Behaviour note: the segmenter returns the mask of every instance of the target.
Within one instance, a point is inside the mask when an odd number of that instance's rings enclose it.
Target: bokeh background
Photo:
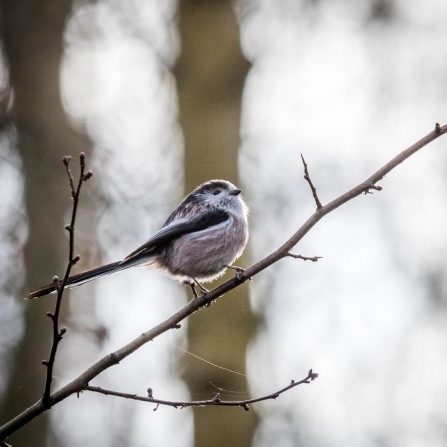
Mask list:
[[[316,208],[303,174],[300,156],[303,152],[323,204],[354,186],[447,118],[447,3],[442,0],[179,0],[48,0],[1,2],[0,120],[0,423],[6,422],[42,396],[45,369],[39,362],[49,354],[51,327],[45,312],[52,309],[54,296],[26,303],[20,298],[64,271],[68,243],[63,228],[70,215],[70,198],[61,156],[85,151],[94,176],[84,189],[76,232],[76,252],[81,255],[79,270],[123,258],[158,229],[183,196],[204,180],[223,177],[241,186],[250,208],[251,240],[239,264],[248,266],[280,246]],[[383,191],[358,198],[326,217],[295,249],[296,254],[324,256],[317,264],[287,258],[187,320],[180,330],[168,332],[94,380],[95,385],[144,395],[149,386],[157,397],[169,399],[203,399],[220,392],[222,397],[239,399],[267,394],[303,377],[311,367],[321,375],[313,384],[293,389],[276,400],[254,405],[248,413],[239,408],[206,408],[176,410],[87,393],[66,400],[10,437],[13,446],[291,446],[444,446],[447,441],[447,143],[444,136],[410,159],[382,180]],[[158,273],[134,268],[67,293],[62,320],[68,331],[58,353],[54,386],[58,389],[102,357],[169,316],[187,302],[189,291]],[[212,366],[182,350],[235,372]]]

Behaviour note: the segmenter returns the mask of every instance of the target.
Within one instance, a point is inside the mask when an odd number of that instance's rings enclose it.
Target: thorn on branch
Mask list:
[[[147,390],[148,396],[149,398],[153,398],[153,392],[152,388],[148,388]]]
[[[175,329],[179,329],[183,326],[179,323],[176,324],[172,327]]]
[[[291,257],[297,259],[301,259],[305,261],[317,262],[318,260],[323,258],[321,256],[307,257],[301,255],[297,255],[289,252],[285,255],[287,257]]]
[[[241,406],[245,411],[249,411],[250,409],[249,405],[247,404],[242,404]]]
[[[154,412],[157,411],[157,410],[159,406],[159,404],[157,404],[155,408],[153,410]]]
[[[311,180],[309,175],[307,163],[306,163],[302,154],[301,153],[301,157],[304,167],[304,174],[305,172],[304,178],[308,183],[311,189],[317,208],[317,209],[321,209],[323,207],[318,197],[316,189],[313,184]]]
[[[435,125],[435,131],[438,135],[439,134],[441,133],[441,126],[439,122],[438,121]]]
[[[213,402],[219,403],[220,401],[221,403],[220,393],[216,393],[215,397],[213,398]]]
[[[80,259],[80,257],[78,254],[77,256],[73,258],[71,262],[72,262],[73,265],[77,263]]]

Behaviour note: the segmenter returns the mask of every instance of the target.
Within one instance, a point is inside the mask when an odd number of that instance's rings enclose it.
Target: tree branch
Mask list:
[[[47,312],[47,316],[52,319],[53,329],[53,340],[49,360],[43,360],[42,364],[47,367],[46,381],[42,399],[42,403],[49,409],[51,406],[50,396],[54,365],[58,346],[63,337],[66,332],[66,328],[62,327],[59,331],[59,318],[63,295],[72,267],[79,261],[80,257],[74,255],[74,234],[76,218],[81,188],[82,184],[89,179],[92,175],[91,171],[85,174],[85,153],[80,153],[80,173],[77,188],[74,185],[74,179],[70,169],[71,156],[67,156],[63,158],[63,162],[66,168],[71,192],[71,196],[73,200],[73,207],[70,225],[66,225],[65,228],[69,233],[69,252],[67,268],[62,283],[56,275],[53,279],[57,292],[57,296],[54,313]]]
[[[317,208],[317,209],[321,209],[323,206],[320,201],[318,197],[316,189],[313,184],[311,180],[309,175],[307,163],[306,163],[302,154],[301,153],[301,158],[303,163],[304,169],[304,178],[308,183],[311,189]]]
[[[447,125],[441,126],[437,123],[435,129],[427,135],[399,154],[381,168],[365,181],[314,212],[292,237],[274,252],[235,277],[229,280],[207,293],[191,300],[187,305],[163,322],[149,330],[118,350],[105,356],[74,380],[59,390],[50,395],[49,404],[54,405],[71,395],[85,389],[91,380],[110,367],[115,365],[145,344],[170,329],[177,328],[179,323],[188,316],[215,300],[225,293],[237,287],[244,282],[288,255],[291,250],[323,217],[347,202],[362,194],[367,193],[372,189],[377,189],[376,183],[405,160],[437,138],[447,132]],[[42,401],[38,401],[24,412],[0,428],[0,441],[5,438],[48,409]]]
[[[139,396],[135,394],[123,393],[109,390],[95,386],[87,386],[83,390],[99,393],[106,395],[110,395],[134,400],[157,404],[157,406],[154,410],[154,412],[159,405],[164,405],[176,408],[212,406],[238,406],[244,408],[247,412],[249,409],[249,404],[271,399],[275,399],[281,394],[301,384],[308,384],[317,378],[318,374],[313,372],[311,368],[306,378],[296,383],[293,379],[289,385],[275,392],[265,396],[257,398],[237,401],[225,401],[220,399],[220,395],[218,392],[213,399],[197,401],[170,401],[157,399],[152,396],[153,391],[150,387],[148,390],[148,397]]]
[[[318,260],[323,258],[321,256],[307,257],[301,255],[297,255],[292,253],[288,253],[284,256],[289,257],[291,257],[297,259],[301,259],[305,261],[308,261],[317,262]]]

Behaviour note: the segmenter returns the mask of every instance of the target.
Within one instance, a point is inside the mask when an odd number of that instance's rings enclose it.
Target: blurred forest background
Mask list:
[[[76,252],[81,255],[80,270],[120,259],[151,237],[187,192],[208,178],[225,178],[239,185],[250,208],[251,242],[239,265],[248,266],[277,248],[309,217],[315,206],[302,172],[300,153],[304,154],[321,199],[325,203],[354,186],[439,123],[447,123],[447,3],[442,0],[177,0],[44,0],[1,1],[0,114],[0,425],[41,398],[45,369],[39,362],[49,354],[51,327],[45,312],[52,309],[53,296],[26,303],[21,297],[64,271],[68,239],[63,230],[71,205],[62,156],[85,151],[94,176],[84,189],[77,225]],[[384,191],[356,199],[327,217],[295,249],[298,254],[324,256],[316,265],[287,258],[206,309],[190,317],[180,330],[163,335],[96,379],[92,384],[126,392],[143,394],[151,386],[156,397],[179,400],[209,398],[219,391],[224,398],[265,395],[303,377],[311,367],[321,375],[311,386],[296,388],[277,399],[253,406],[249,413],[238,408],[154,409],[149,405],[89,393],[67,399],[8,439],[13,446],[276,446],[444,446],[447,441],[447,155],[447,141],[444,136],[383,179]],[[56,361],[54,388],[62,387],[104,355],[116,349],[178,310],[187,301],[189,290],[155,272],[132,269],[68,292],[64,305],[63,323],[68,329]],[[195,358],[184,350],[237,373],[227,372]]]

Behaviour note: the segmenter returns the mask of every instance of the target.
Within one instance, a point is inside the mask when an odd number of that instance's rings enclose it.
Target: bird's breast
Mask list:
[[[181,277],[193,278],[204,281],[213,279],[223,273],[226,265],[231,265],[242,253],[248,238],[247,224],[244,220],[230,215],[230,218],[224,222],[201,231],[185,234],[171,243],[164,253],[164,260],[167,268],[171,274]]]

